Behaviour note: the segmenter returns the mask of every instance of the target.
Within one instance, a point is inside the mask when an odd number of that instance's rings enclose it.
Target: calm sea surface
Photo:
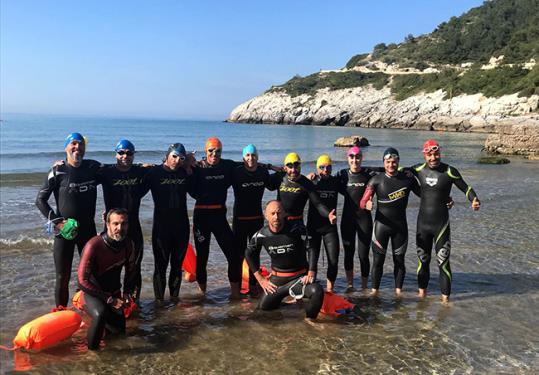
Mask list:
[[[229,302],[225,257],[213,242],[209,264],[208,297],[203,300],[196,297],[195,285],[183,283],[180,304],[156,308],[153,303],[151,233],[152,202],[149,196],[144,198],[141,213],[145,241],[142,304],[138,317],[128,320],[127,337],[107,340],[105,349],[97,352],[86,351],[84,328],[63,344],[40,353],[0,352],[1,373],[23,370],[38,373],[237,373],[252,374],[257,372],[343,374],[366,373],[538,373],[539,363],[539,164],[514,157],[508,165],[481,165],[476,162],[486,135],[423,132],[379,129],[231,124],[217,122],[146,120],[7,115],[0,124],[1,211],[0,224],[0,344],[9,345],[21,325],[47,312],[53,304],[54,267],[51,250],[52,240],[43,230],[45,221],[34,205],[37,192],[53,161],[64,158],[63,147],[65,136],[74,130],[83,133],[89,140],[86,157],[106,163],[114,163],[113,147],[120,138],[129,138],[137,147],[136,161],[159,163],[170,143],[183,142],[187,149],[201,151],[207,136],[217,136],[223,141],[225,158],[240,160],[242,147],[251,142],[258,147],[261,161],[279,164],[287,152],[294,151],[302,156],[304,173],[313,171],[316,158],[324,152],[334,159],[334,172],[346,166],[345,150],[332,147],[335,138],[359,133],[367,137],[372,146],[365,148],[364,165],[381,166],[381,154],[387,146],[399,148],[402,166],[421,162],[420,148],[425,139],[435,137],[442,144],[444,161],[458,168],[467,182],[474,187],[482,201],[481,211],[472,212],[462,193],[455,189],[452,194],[456,203],[451,212],[453,289],[450,306],[441,306],[436,265],[432,264],[428,299],[417,299],[415,232],[418,202],[415,196],[410,199],[408,214],[410,233],[404,298],[394,298],[391,256],[387,258],[380,299],[370,299],[360,290],[347,296],[360,307],[358,314],[337,318],[322,317],[317,325],[305,324],[300,306],[289,305],[276,312],[262,313],[256,310],[257,300]],[[336,292],[344,293],[345,283],[341,257]],[[321,281],[325,283],[325,259],[321,259]],[[103,209],[102,198],[98,195],[98,213]],[[275,194],[268,191],[263,199],[270,200]],[[228,205],[233,204],[233,194],[229,191]],[[359,273],[358,260],[354,269]]]

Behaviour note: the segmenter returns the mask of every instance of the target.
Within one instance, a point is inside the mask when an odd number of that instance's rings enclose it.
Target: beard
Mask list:
[[[117,232],[115,233],[111,233],[111,235],[109,237],[115,241],[120,242],[124,240],[126,236],[126,233],[121,232]]]
[[[71,152],[70,154],[70,158],[77,163],[79,163],[81,162],[83,157],[81,153],[77,152]]]

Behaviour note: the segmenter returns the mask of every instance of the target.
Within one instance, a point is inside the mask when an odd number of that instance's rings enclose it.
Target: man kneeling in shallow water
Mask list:
[[[246,250],[245,256],[251,270],[265,293],[261,299],[259,305],[260,309],[265,310],[277,309],[285,297],[290,296],[296,299],[306,299],[305,307],[307,319],[316,319],[322,306],[324,295],[323,288],[315,280],[319,255],[319,251],[310,246],[305,227],[285,220],[285,213],[281,202],[273,200],[266,205],[265,216],[268,224],[253,235]],[[271,276],[267,278],[263,277],[260,271],[260,252],[263,246],[271,257]]]

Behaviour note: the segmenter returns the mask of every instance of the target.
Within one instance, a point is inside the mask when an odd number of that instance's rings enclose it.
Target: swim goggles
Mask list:
[[[294,287],[298,285],[300,283],[302,283],[302,277],[299,277],[295,283],[291,285],[291,286],[289,289],[289,295],[293,298],[297,300],[302,299],[304,296],[306,285],[304,284],[302,284],[301,294],[297,294],[293,291]]]

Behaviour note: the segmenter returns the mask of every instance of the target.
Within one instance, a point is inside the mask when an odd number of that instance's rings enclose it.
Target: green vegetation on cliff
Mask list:
[[[416,37],[408,34],[403,43],[387,45],[383,43],[376,45],[371,54],[360,54],[352,57],[346,64],[346,70],[340,72],[316,73],[305,77],[297,76],[282,85],[273,87],[268,91],[283,91],[293,96],[304,94],[313,94],[320,89],[327,88],[333,90],[365,86],[369,84],[378,89],[388,85],[397,100],[401,100],[421,92],[431,92],[442,89],[448,98],[456,95],[481,93],[489,97],[497,97],[503,95],[517,93],[521,96],[530,96],[539,93],[539,65],[535,65],[534,69],[525,68],[524,64],[534,58],[539,63],[539,0],[491,0],[459,17],[453,17],[447,22],[440,24],[432,33]],[[374,61],[380,61],[386,64],[395,64],[400,69],[412,68],[422,71],[430,67],[438,69],[438,73],[391,74],[380,72]],[[494,69],[481,69],[482,65],[488,63],[491,58],[503,56]],[[350,70],[356,67],[367,67],[370,71],[362,72]],[[466,68],[460,67],[464,63],[469,63]]]

